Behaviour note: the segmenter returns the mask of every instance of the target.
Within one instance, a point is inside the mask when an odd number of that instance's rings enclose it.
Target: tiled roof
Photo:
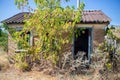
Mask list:
[[[8,23],[6,24],[17,23],[24,23],[25,18],[29,17],[27,15],[32,13],[26,12],[21,12],[23,13],[19,13],[9,18],[2,21],[2,23]]]
[[[84,10],[82,13],[82,17],[81,22],[86,23],[99,23],[110,22],[112,20],[100,10]]]
[[[100,10],[85,10],[82,12],[82,16],[81,23],[108,23],[112,20]],[[24,23],[25,17],[24,15],[29,14],[31,13],[28,12],[21,12],[23,13],[19,13],[1,22],[4,22],[8,24],[13,23]]]

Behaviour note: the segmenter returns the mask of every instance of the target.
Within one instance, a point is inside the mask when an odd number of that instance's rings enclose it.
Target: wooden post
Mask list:
[[[30,45],[32,48],[33,44],[33,31],[31,31],[30,34]]]
[[[80,4],[80,0],[77,0],[77,8],[79,8]]]

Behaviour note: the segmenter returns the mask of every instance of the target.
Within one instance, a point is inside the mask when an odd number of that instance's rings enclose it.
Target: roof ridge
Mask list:
[[[84,10],[82,11],[89,12],[97,12],[102,10]]]

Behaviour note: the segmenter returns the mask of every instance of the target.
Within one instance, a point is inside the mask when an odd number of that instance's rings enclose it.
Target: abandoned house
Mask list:
[[[105,31],[105,27],[108,26],[111,20],[111,19],[100,10],[84,10],[82,13],[82,18],[80,22],[75,26],[78,28],[76,28],[79,32],[80,28],[85,28],[84,32],[85,33],[77,37],[74,36],[72,48],[73,55],[74,54],[75,56],[78,51],[82,51],[86,52],[88,57],[90,57],[91,52],[93,48],[98,46],[99,44],[103,43],[104,39]],[[7,24],[9,28],[15,28],[17,32],[18,31],[22,30],[22,26],[23,28],[25,18],[24,17],[25,14],[29,14],[29,12],[21,12],[23,13],[19,13],[3,21],[2,22],[2,23],[6,23]],[[12,37],[10,33],[8,35],[8,53],[9,55],[15,53],[15,52],[17,49],[17,45],[15,45],[14,40],[13,42]],[[31,33],[27,33],[30,34],[30,45],[33,45],[33,43],[35,39],[35,38]]]

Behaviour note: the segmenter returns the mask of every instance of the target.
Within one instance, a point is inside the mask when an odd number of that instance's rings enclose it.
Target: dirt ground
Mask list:
[[[43,74],[42,72],[34,71],[26,72],[22,72],[17,69],[15,69],[15,67],[13,65],[9,64],[8,60],[7,59],[8,56],[7,56],[6,52],[5,52],[1,50],[0,51],[0,80],[105,80],[105,79],[101,79],[100,76],[99,69],[95,69],[94,73],[90,75],[60,75],[60,74],[56,77],[51,77],[53,76]],[[114,80],[114,79],[106,79],[108,80]],[[120,79],[116,79],[115,80],[119,80]]]
[[[0,74],[0,80],[57,80],[55,78],[47,75],[43,75],[42,73],[38,72],[33,72],[35,71],[29,72],[19,72],[13,69],[9,69],[6,71],[1,71]]]

